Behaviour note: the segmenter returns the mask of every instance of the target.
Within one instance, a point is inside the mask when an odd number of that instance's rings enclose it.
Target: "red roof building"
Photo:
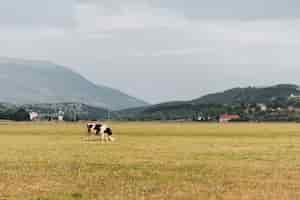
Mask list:
[[[239,120],[240,118],[240,116],[238,115],[233,115],[223,114],[225,115],[221,115],[219,119],[220,124],[221,123],[224,123],[229,122],[235,120]]]

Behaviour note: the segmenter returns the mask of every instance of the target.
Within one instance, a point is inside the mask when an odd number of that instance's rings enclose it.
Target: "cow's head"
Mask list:
[[[107,129],[103,132],[105,133],[109,136],[110,136],[114,133],[112,133],[112,129],[110,128],[105,128]]]
[[[88,123],[87,125],[88,133],[91,133],[91,131],[94,126],[94,124],[92,123]]]

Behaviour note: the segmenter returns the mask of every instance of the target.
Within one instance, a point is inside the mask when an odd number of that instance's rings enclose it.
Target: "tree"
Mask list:
[[[30,121],[30,116],[29,114],[25,109],[21,108],[19,109],[11,115],[10,119],[16,121]]]

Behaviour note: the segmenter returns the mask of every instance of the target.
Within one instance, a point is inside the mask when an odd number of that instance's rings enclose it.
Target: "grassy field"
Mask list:
[[[102,144],[98,141],[85,141],[85,124],[54,124],[40,123],[34,124],[0,123],[0,200],[81,200],[99,199],[116,200],[124,200],[173,199],[177,200],[190,199],[217,200],[226,199],[235,200],[274,199],[293,200],[300,199],[300,124],[218,124],[142,123],[111,123],[117,141],[111,144]]]

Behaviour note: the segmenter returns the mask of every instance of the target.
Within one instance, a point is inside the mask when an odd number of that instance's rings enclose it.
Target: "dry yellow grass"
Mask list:
[[[97,141],[84,142],[85,124],[28,123],[5,123],[0,125],[0,199],[44,200],[103,199],[111,200],[152,199],[156,200],[161,199],[199,199],[210,200],[217,199],[256,200],[284,199],[282,200],[300,199],[300,124],[216,124],[172,123],[111,123],[117,141],[111,144],[102,144]]]

